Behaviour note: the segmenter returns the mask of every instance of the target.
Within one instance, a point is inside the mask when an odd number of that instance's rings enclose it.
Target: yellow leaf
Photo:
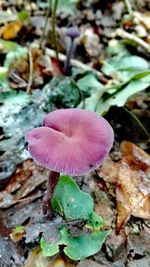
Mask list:
[[[0,35],[3,39],[8,40],[16,38],[23,25],[21,22],[16,22],[18,21],[10,23],[9,23],[4,26],[0,28]]]

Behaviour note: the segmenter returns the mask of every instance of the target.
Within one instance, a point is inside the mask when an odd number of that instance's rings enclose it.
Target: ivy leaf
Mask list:
[[[53,195],[52,202],[53,209],[60,214],[65,216],[68,219],[87,219],[89,215],[90,214],[91,214],[93,210],[93,206],[94,206],[92,197],[88,193],[82,192],[78,186],[72,178],[68,176],[61,176],[58,182]]]
[[[76,183],[71,177],[67,176],[61,176],[59,182],[58,182],[53,195],[52,202],[53,209],[66,217],[66,219],[82,219],[87,220],[87,224],[83,225],[83,232],[79,235],[74,236],[69,229],[69,225],[65,224],[60,227],[59,232],[61,236],[60,240],[54,243],[46,243],[43,237],[40,242],[40,244],[44,256],[52,256],[59,252],[59,247],[61,244],[64,248],[64,252],[70,259],[75,260],[81,260],[93,255],[99,251],[106,237],[109,233],[109,231],[100,231],[100,229],[103,225],[103,219],[97,214],[93,210],[93,201],[90,194],[82,192]],[[87,231],[90,227],[90,233]]]
[[[46,243],[43,238],[40,240],[40,244],[42,251],[43,255],[46,256],[52,256],[58,253],[59,251],[59,243],[53,244]]]
[[[42,239],[41,238],[40,244],[42,251],[43,255],[46,256],[52,256],[59,252],[59,246],[62,245],[64,246],[64,252],[70,259],[75,260],[81,260],[93,255],[97,253],[101,248],[103,243],[104,243],[105,239],[110,232],[111,231],[95,231],[91,234],[84,234],[78,237],[72,237],[65,226],[60,230],[60,231],[62,238],[55,244],[48,244]]]
[[[64,245],[66,245],[66,247],[64,249],[64,251],[67,256],[73,260],[81,260],[86,258],[97,253],[101,248],[104,241],[106,237],[109,233],[109,231],[95,231],[91,234],[85,234],[81,236],[77,237],[71,237],[68,232],[66,228],[64,227],[61,231],[62,237],[62,241]]]

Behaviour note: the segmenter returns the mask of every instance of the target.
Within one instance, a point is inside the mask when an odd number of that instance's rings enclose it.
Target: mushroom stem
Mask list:
[[[56,185],[59,179],[60,175],[60,173],[54,171],[50,171],[47,182],[47,190],[43,199],[42,206],[42,210],[44,214],[48,211],[46,210],[52,210],[51,203],[52,196]]]
[[[71,60],[74,48],[74,39],[72,38],[70,38],[70,43],[71,41],[69,49],[67,51],[66,60],[64,66],[64,72],[67,73],[69,68],[70,68]]]

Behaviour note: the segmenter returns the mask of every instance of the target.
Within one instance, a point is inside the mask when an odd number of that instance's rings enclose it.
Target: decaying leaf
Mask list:
[[[11,179],[5,189],[0,192],[0,208],[6,208],[18,202],[23,198],[33,191],[33,190],[47,179],[47,175],[48,175],[47,171],[36,167],[32,161],[28,160],[22,164],[18,167],[16,172],[11,178]]]
[[[135,13],[134,11],[134,14],[135,18],[139,20],[140,23],[144,25],[144,27],[148,30],[150,30],[150,13],[149,12],[145,13],[141,13],[136,11]]]
[[[0,36],[5,40],[10,40],[16,38],[23,25],[20,21],[17,21],[9,23],[4,26],[0,28]]]
[[[88,28],[89,29],[84,30],[84,34],[81,35],[81,44],[82,42],[84,46],[86,51],[89,56],[89,57],[96,58],[100,56],[101,45],[100,43],[99,36],[96,34],[95,34],[93,30]]]
[[[85,261],[80,261],[77,266],[78,267],[108,267],[106,265],[102,265],[95,262],[91,260],[83,260]]]
[[[149,267],[150,265],[150,246],[149,237],[150,231],[146,231],[148,230],[144,231],[140,231],[142,232],[138,235],[129,234],[128,238],[127,239],[127,254],[129,257],[128,262],[128,266],[131,267],[141,267],[139,266]]]
[[[115,213],[113,207],[113,202],[109,199],[108,192],[105,191],[104,188],[99,188],[99,184],[97,184],[92,178],[89,182],[89,185],[91,192],[94,196],[95,202],[96,202],[94,206],[96,213],[100,215],[104,220],[104,224],[106,229],[110,229],[112,225],[113,221],[115,221]]]
[[[44,83],[44,81],[45,77],[53,75],[52,74],[53,69],[51,60],[49,56],[43,54],[42,50],[41,50],[37,47],[33,45],[30,49],[30,60],[32,61],[32,69],[33,73],[32,78],[32,88],[36,88]],[[9,75],[8,73],[9,79],[9,83],[12,88],[20,88],[20,87],[24,88],[25,86],[26,85],[21,86],[20,83],[20,79],[17,83],[16,79],[16,75],[17,76],[23,80],[26,84],[28,83],[29,75],[29,70],[31,66],[29,66],[31,63],[29,63],[29,56],[27,52],[26,54],[16,59],[13,59],[9,65]]]
[[[38,248],[34,250],[30,255],[25,265],[23,266],[26,267],[40,267],[38,266],[43,267],[48,267],[50,266],[49,259],[46,257],[44,257],[40,250],[40,248],[39,250]]]
[[[101,167],[98,171],[99,178],[100,177],[102,177],[106,183],[116,184],[117,182],[118,173],[118,169],[120,165],[120,163],[118,162],[114,162],[109,156],[103,163]]]
[[[53,258],[49,258],[44,256],[39,248],[38,248],[33,251],[32,252],[29,256],[25,265],[23,266],[26,267],[75,267],[76,265],[76,263],[72,263],[67,259],[64,260],[60,255],[56,256]]]
[[[103,178],[105,182],[110,194],[114,197],[116,197],[117,217],[117,231],[120,231],[122,227],[124,227],[131,215],[141,218],[146,219],[150,219],[150,156],[145,152],[141,149],[132,143],[123,141],[120,148],[122,153],[122,157],[120,161],[115,162],[110,158],[106,159],[98,172],[99,177]],[[96,209],[98,213],[106,219],[104,215],[101,210],[101,207],[98,202],[96,205]],[[116,195],[115,192],[115,186],[116,188]],[[100,194],[102,198],[102,193],[100,193]],[[100,206],[100,211],[98,210]],[[113,187],[109,186],[112,185]]]
[[[142,150],[133,144],[129,142],[124,142],[121,144],[121,148],[123,156],[121,161],[118,175],[118,179],[116,192],[117,210],[118,214],[117,219],[117,230],[119,231],[125,224],[131,215],[142,218],[146,219],[150,219],[150,156]]]

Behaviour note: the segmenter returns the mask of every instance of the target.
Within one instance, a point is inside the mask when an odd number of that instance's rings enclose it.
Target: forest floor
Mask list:
[[[115,1],[111,0],[63,1],[59,3],[56,11],[48,5],[48,1],[6,0],[0,2],[0,145],[0,267],[99,267],[150,267],[150,134],[150,63],[150,0],[137,0]],[[42,167],[36,165],[31,158],[25,146],[24,137],[27,131],[40,125],[45,114],[58,108],[76,108],[76,107],[89,109],[95,111],[106,118],[114,129],[115,137],[113,148],[101,167],[86,177],[79,177],[75,178],[81,189],[92,194],[95,205],[95,210],[104,220],[104,229],[111,230],[102,247],[101,251],[85,260],[75,261],[69,260],[62,251],[53,257],[44,257],[39,247],[39,237],[43,234],[54,232],[48,215],[39,216],[40,209],[46,186],[48,171]],[[68,53],[72,41],[66,34],[69,27],[74,27],[81,33],[74,41],[71,63],[67,65]],[[77,225],[73,225],[77,232],[83,230]],[[53,219],[53,224],[57,223],[57,217]]]

